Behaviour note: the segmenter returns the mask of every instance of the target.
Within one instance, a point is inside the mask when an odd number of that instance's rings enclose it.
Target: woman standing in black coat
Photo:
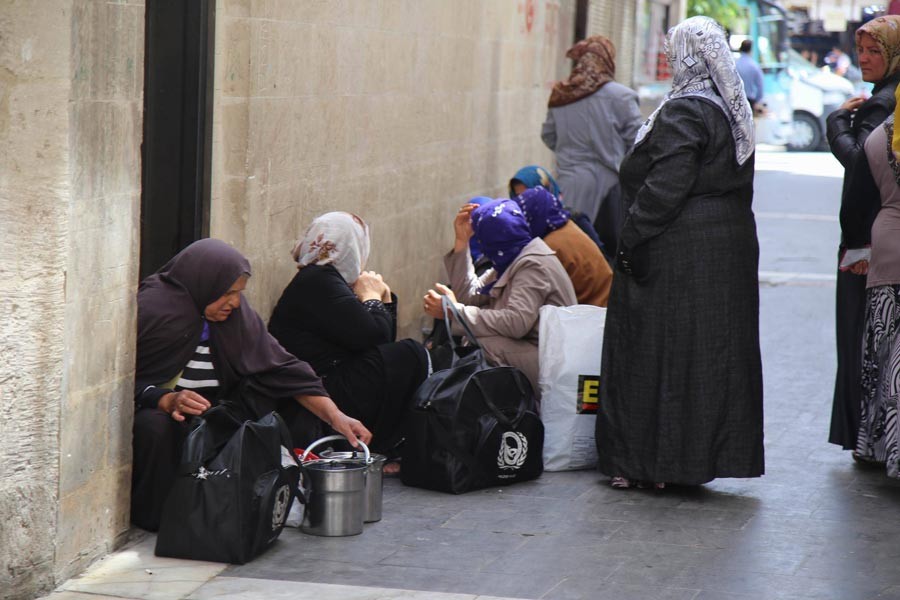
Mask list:
[[[865,155],[864,144],[869,134],[893,112],[895,104],[895,89],[900,79],[900,16],[885,16],[871,20],[856,31],[857,52],[863,79],[876,85],[870,98],[855,97],[847,101],[827,118],[827,135],[831,151],[845,169],[840,208],[841,239],[839,248],[836,299],[837,369],[829,441],[850,450],[855,448],[860,419],[862,344],[865,316],[865,298],[867,261],[865,253],[871,241],[871,227],[880,205],[878,190],[874,183]]]
[[[759,477],[764,471],[762,378],[759,339],[758,246],[753,209],[754,138],[751,112],[722,27],[706,16],[688,18],[669,32],[666,48],[673,75],[673,88],[639,131],[633,148],[621,163],[620,181],[630,208],[620,238],[604,336],[596,433],[599,468],[616,488],[669,483],[695,486],[720,477]]]
[[[397,299],[379,274],[363,270],[368,259],[370,242],[367,225],[357,216],[344,212],[330,212],[315,219],[292,253],[298,264],[298,272],[284,291],[273,311],[268,329],[288,352],[309,363],[321,378],[328,393],[343,411],[365,423],[373,431],[372,448],[378,452],[391,454],[401,438],[400,426],[413,394],[429,372],[429,356],[422,345],[410,339],[395,342]]]

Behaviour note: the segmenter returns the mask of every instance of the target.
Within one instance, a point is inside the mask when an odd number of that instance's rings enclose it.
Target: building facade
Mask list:
[[[587,29],[588,35],[603,35],[609,38],[617,48],[616,80],[636,90],[639,94],[642,112],[648,114],[654,109],[670,86],[671,75],[664,52],[664,41],[667,30],[685,18],[688,0],[636,0],[632,2],[619,2],[615,0],[590,0]]]

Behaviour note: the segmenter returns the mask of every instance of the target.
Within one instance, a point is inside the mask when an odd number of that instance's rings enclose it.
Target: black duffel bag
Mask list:
[[[208,410],[186,439],[178,475],[164,505],[155,551],[158,556],[243,564],[260,554],[276,540],[283,528],[299,482],[299,466],[290,449],[292,445],[288,430],[278,413],[272,412],[255,421],[237,404],[223,403]]]
[[[406,485],[458,494],[482,488],[503,485],[534,479],[543,472],[543,425],[536,413],[536,401],[530,382],[520,370],[510,366],[490,367],[476,338],[454,306],[444,298],[443,303],[446,323],[449,331],[449,312],[462,325],[470,343],[475,349],[460,359],[455,352],[452,367],[434,373],[417,390],[406,424],[406,440],[403,446],[401,480]]]

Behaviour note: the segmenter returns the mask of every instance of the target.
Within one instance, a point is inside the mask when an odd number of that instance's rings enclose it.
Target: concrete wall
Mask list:
[[[551,82],[567,75],[569,66],[564,54],[574,37],[574,0],[365,0],[221,0],[217,6],[213,172],[211,234],[234,243],[250,257],[255,273],[249,288],[250,299],[265,318],[296,269],[288,253],[313,216],[331,210],[355,211],[371,225],[374,247],[369,267],[382,273],[401,298],[400,331],[418,337],[422,320],[420,298],[429,285],[445,278],[439,257],[452,245],[452,217],[459,205],[472,195],[505,195],[506,182],[520,166],[537,163],[552,166],[552,157],[539,138]]]
[[[143,77],[143,2],[3,0],[0,4],[0,192],[0,356],[0,565],[0,598],[26,598],[56,585],[114,547],[118,538],[128,529],[131,412],[140,177],[140,150]]]

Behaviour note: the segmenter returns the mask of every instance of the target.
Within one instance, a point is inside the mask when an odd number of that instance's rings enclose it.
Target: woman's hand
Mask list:
[[[349,416],[338,410],[337,413],[332,417],[330,425],[337,432],[347,438],[351,445],[355,448],[359,447],[357,439],[368,445],[373,437],[370,431],[358,420]]]
[[[368,300],[383,300],[385,293],[390,300],[390,291],[388,287],[384,282],[381,275],[371,271],[363,271],[352,287],[353,291],[362,303]]]
[[[171,392],[162,396],[158,403],[158,408],[170,414],[173,419],[179,422],[185,421],[186,415],[200,415],[207,411],[211,406],[210,402],[202,396],[190,390],[183,390],[176,392]]]
[[[432,318],[443,319],[444,315],[442,304],[442,296],[447,296],[450,301],[460,309],[462,305],[458,303],[452,290],[443,284],[435,283],[437,290],[431,289],[425,294],[423,307],[426,314]]]
[[[849,266],[848,270],[852,273],[858,275],[867,275],[869,266],[869,261],[865,260],[861,260]]]
[[[469,239],[472,237],[473,233],[471,222],[471,213],[479,205],[471,203],[465,205],[460,208],[454,220],[454,227],[455,237],[454,252],[459,252],[468,248]]]
[[[852,112],[858,109],[861,104],[866,101],[863,96],[857,96],[847,99],[839,108]]]
[[[320,419],[329,425],[336,431],[347,438],[353,447],[358,447],[356,440],[360,439],[367,445],[373,436],[361,422],[344,414],[328,396],[308,396],[304,395],[295,397],[299,403]]]

